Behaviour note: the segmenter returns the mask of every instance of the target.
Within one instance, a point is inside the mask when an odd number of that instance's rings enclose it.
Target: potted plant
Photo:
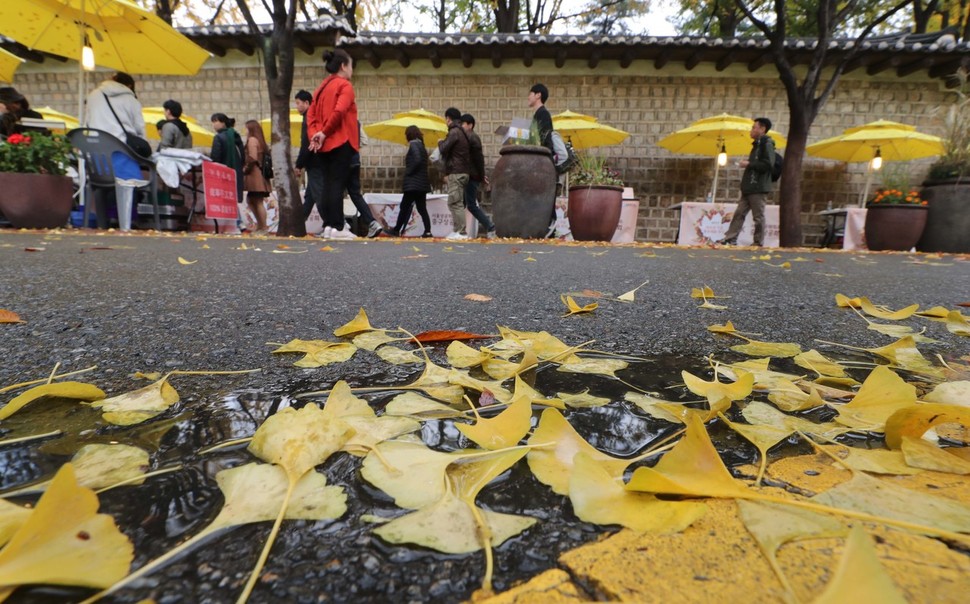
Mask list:
[[[622,206],[623,184],[618,173],[608,167],[606,158],[588,153],[582,153],[570,174],[570,181],[568,193],[568,218],[573,238],[582,241],[611,241],[619,222]]]
[[[927,180],[923,184],[921,195],[928,203],[927,223],[917,248],[922,251],[962,253],[970,253],[970,97],[967,86],[969,73],[962,67],[954,76],[960,85],[953,91],[953,103],[945,107],[944,124],[944,152],[930,169]]]
[[[905,187],[901,188],[880,188],[866,205],[867,209],[865,225],[865,235],[868,249],[877,251],[884,250],[906,251],[912,249],[920,239],[927,220],[927,201],[923,199],[918,191]]]
[[[20,228],[54,228],[66,225],[73,203],[73,183],[71,178],[65,175],[72,151],[71,146],[63,136],[31,133],[27,134],[12,134],[0,146],[0,213],[14,226]]]
[[[498,237],[539,238],[544,237],[549,228],[550,218],[555,206],[557,179],[555,167],[551,159],[551,152],[539,143],[539,135],[533,126],[527,138],[518,139],[512,138],[499,150],[500,158],[493,168],[491,178],[491,200],[493,217]]]

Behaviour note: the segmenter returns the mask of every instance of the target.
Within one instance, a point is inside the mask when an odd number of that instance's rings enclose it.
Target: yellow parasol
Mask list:
[[[13,82],[14,73],[16,70],[25,60],[3,49],[0,49],[0,81],[9,82]]]
[[[46,106],[47,107],[34,108],[37,112],[41,114],[45,120],[61,122],[66,126],[63,128],[53,128],[52,131],[63,134],[65,132],[79,127],[79,122],[77,118],[69,114],[63,113]]]
[[[191,134],[193,147],[211,147],[215,134],[211,131],[199,125],[198,120],[190,116],[184,114],[180,117],[186,124]],[[146,125],[146,137],[150,140],[161,140],[156,125],[160,121],[166,119],[163,107],[147,107],[142,110],[143,117]]]
[[[882,161],[904,161],[940,155],[944,150],[942,138],[917,132],[915,126],[884,120],[879,120],[864,125],[846,129],[841,135],[820,141],[806,147],[806,151],[812,156],[848,162],[868,162],[866,185],[860,198],[860,206],[864,205],[871,183],[873,172],[880,169]]]
[[[712,200],[716,199],[717,185],[720,167],[726,164],[727,155],[749,155],[753,143],[749,134],[754,119],[726,114],[696,120],[686,128],[677,131],[665,137],[658,142],[660,146],[675,153],[701,155],[717,158],[712,193]],[[778,150],[787,146],[787,138],[772,130],[769,134]]]
[[[405,130],[412,125],[417,126],[422,132],[425,146],[429,148],[436,146],[438,142],[447,136],[448,129],[443,117],[437,115],[423,109],[416,109],[395,114],[391,119],[364,126],[364,131],[369,137],[403,145],[408,145],[405,135]]]
[[[295,148],[299,148],[301,143],[301,129],[303,117],[298,111],[290,109],[290,134],[291,146]],[[266,118],[260,121],[260,125],[267,143],[270,144],[271,138],[271,118]]]
[[[126,0],[3,0],[0,4],[0,34],[13,38],[26,47],[77,60],[81,57],[83,47],[91,47],[96,64],[135,74],[196,74],[210,54],[152,13]]]
[[[568,110],[552,117],[554,129],[577,150],[619,144],[629,137],[629,133],[607,125],[599,123],[596,117],[577,113]]]

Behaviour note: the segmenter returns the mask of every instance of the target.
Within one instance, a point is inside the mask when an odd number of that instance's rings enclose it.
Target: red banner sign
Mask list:
[[[204,160],[202,167],[206,219],[216,219],[237,220],[237,206],[238,200],[236,178],[236,173],[234,169],[218,163]]]

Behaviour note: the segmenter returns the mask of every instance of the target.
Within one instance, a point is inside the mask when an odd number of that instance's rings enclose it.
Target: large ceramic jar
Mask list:
[[[618,226],[622,207],[623,188],[618,186],[604,185],[581,185],[570,187],[568,195],[568,219],[573,239],[581,241],[611,241]]]
[[[66,226],[71,212],[73,200],[73,183],[70,177],[42,174],[1,172],[0,177],[0,213],[16,228],[56,228]]]
[[[970,253],[970,180],[949,179],[925,182],[920,192],[921,197],[928,202],[927,224],[916,247],[921,251],[932,252]]]
[[[491,180],[491,196],[493,219],[498,237],[542,238],[547,234],[555,203],[557,176],[551,157],[551,152],[543,146],[521,145],[505,145],[500,151],[500,157],[493,170]]]
[[[921,236],[927,220],[927,206],[901,204],[897,205],[868,204],[865,223],[865,236],[868,249],[878,251],[884,250],[907,251],[915,247]]]

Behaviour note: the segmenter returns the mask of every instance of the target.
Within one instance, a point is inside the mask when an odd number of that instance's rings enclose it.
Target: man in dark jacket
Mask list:
[[[754,120],[749,134],[753,140],[751,152],[748,159],[740,162],[740,166],[744,169],[741,182],[741,197],[729,227],[721,244],[735,246],[746,216],[750,209],[754,222],[754,246],[763,246],[764,240],[765,206],[772,189],[772,172],[775,161],[775,143],[767,134],[772,124],[768,118],[760,117]]]
[[[549,97],[548,87],[538,82],[530,89],[527,99],[528,107],[534,111],[531,129],[539,135],[539,144],[550,150],[550,159],[555,163],[555,151],[552,138],[552,134],[554,129],[552,117],[545,105]],[[554,202],[550,219],[549,229],[546,238],[554,236],[557,219],[555,204]]]
[[[446,137],[438,143],[441,159],[444,163],[447,180],[448,206],[452,215],[454,231],[446,237],[450,240],[463,240],[468,239],[465,221],[465,188],[469,181],[469,175],[471,162],[469,140],[461,126],[461,113],[457,108],[451,107],[445,111],[445,120],[449,129]]]
[[[294,104],[297,111],[302,116],[300,142],[298,154],[295,161],[294,174],[299,181],[302,177],[304,171],[310,172],[315,169],[323,170],[319,160],[318,155],[309,151],[309,139],[307,131],[306,113],[312,101],[312,95],[308,91],[300,89],[294,97]],[[304,220],[308,219],[316,202],[321,216],[324,214],[319,201],[314,200],[309,186],[305,188],[303,207]]]
[[[495,238],[495,227],[481,208],[478,203],[477,197],[480,185],[487,182],[485,175],[485,166],[482,139],[474,132],[475,124],[475,119],[473,115],[466,113],[461,116],[462,127],[469,140],[470,152],[470,167],[469,180],[465,188],[464,196],[465,206],[478,221],[486,233],[486,237],[490,239]]]

